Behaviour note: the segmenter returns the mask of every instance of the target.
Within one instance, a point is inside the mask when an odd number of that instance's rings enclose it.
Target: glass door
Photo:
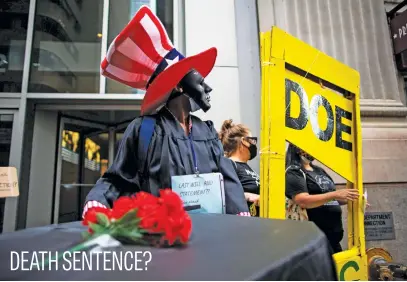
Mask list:
[[[118,151],[119,146],[125,131],[130,122],[131,121],[126,121],[122,123],[120,123],[115,125],[114,135],[115,137],[114,142],[114,155],[116,155]]]
[[[80,217],[82,214],[82,207],[84,206],[86,197],[89,192],[97,181],[104,173],[107,169],[109,165],[109,152],[111,145],[109,142],[109,131],[102,131],[100,132],[94,132],[89,134],[85,134],[84,137],[85,142],[84,147],[84,155],[82,159],[83,164],[81,170],[81,194],[79,203],[81,212]]]
[[[87,194],[107,168],[109,164],[109,129],[106,125],[73,119],[61,118],[60,126],[58,158],[57,159],[57,166],[53,221],[55,223],[62,223],[80,220],[82,212],[83,205]]]

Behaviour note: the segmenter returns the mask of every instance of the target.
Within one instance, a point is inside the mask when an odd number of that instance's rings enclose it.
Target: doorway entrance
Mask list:
[[[126,120],[120,119],[116,119],[116,123],[108,122],[97,122],[62,113],[60,117],[57,151],[53,219],[53,223],[63,223],[81,220],[84,203],[87,195],[97,181],[104,173],[113,161],[116,154],[121,137],[127,126],[137,115],[133,112],[133,116]]]

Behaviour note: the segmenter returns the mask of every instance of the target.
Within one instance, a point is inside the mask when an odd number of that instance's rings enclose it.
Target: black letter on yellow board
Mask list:
[[[334,130],[334,117],[332,108],[328,100],[324,97],[320,95],[316,95],[311,99],[310,110],[310,120],[314,134],[322,141],[328,141],[332,138]],[[327,115],[327,126],[325,130],[323,130],[319,127],[318,118],[318,111],[320,106],[326,109]]]
[[[308,98],[303,88],[297,83],[288,79],[285,80],[286,116],[286,126],[296,130],[300,130],[304,129],[308,121]],[[291,92],[297,94],[300,100],[300,112],[298,117],[296,118],[290,116],[291,110]]]
[[[346,133],[351,134],[351,127],[347,125],[342,123],[342,118],[345,118],[351,121],[352,121],[352,113],[345,110],[337,106],[336,107],[336,147],[344,149],[350,151],[352,151],[352,143],[342,139],[342,132]]]

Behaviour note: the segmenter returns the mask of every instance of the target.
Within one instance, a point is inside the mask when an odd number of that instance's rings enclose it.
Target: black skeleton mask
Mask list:
[[[205,113],[211,108],[210,101],[210,96],[209,94],[213,89],[205,83],[203,78],[200,73],[193,69],[186,75],[184,77],[179,83],[183,90],[184,94],[190,97],[191,108],[191,112],[198,111],[196,110],[202,109]]]

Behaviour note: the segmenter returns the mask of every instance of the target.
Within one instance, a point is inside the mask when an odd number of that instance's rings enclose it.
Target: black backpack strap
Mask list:
[[[139,135],[138,152],[140,167],[139,166],[140,180],[140,186],[147,180],[148,174],[146,170],[147,162],[147,155],[148,151],[154,131],[156,123],[156,118],[152,116],[144,116],[141,123]],[[153,192],[152,190],[148,192]],[[139,188],[142,189],[142,187]]]

